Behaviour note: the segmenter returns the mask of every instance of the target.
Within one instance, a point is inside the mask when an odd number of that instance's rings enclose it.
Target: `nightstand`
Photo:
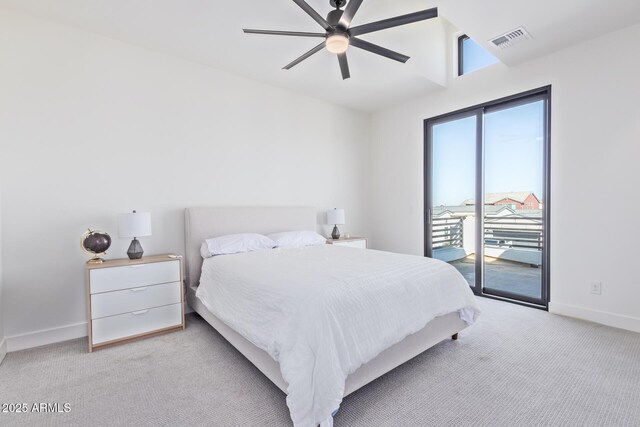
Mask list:
[[[369,246],[368,245],[367,238],[361,237],[348,237],[350,238],[331,239],[327,239],[327,244],[351,247],[365,249]]]
[[[184,329],[183,278],[183,264],[182,257],[173,258],[168,255],[148,256],[137,260],[122,259],[106,261],[100,264],[86,264],[87,319],[88,323],[88,337],[89,351],[158,334]]]

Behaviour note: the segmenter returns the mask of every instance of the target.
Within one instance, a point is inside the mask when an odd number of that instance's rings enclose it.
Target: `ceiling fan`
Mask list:
[[[283,68],[288,70],[326,47],[329,52],[337,54],[343,79],[351,78],[346,53],[349,46],[353,46],[390,59],[403,63],[407,61],[409,57],[356,37],[361,35],[438,17],[437,7],[362,25],[351,27],[351,21],[361,5],[363,0],[350,0],[343,11],[341,8],[348,0],[330,0],[330,5],[335,8],[324,18],[303,0],[292,0],[324,29],[326,33],[281,31],[244,29],[244,33],[258,34],[325,38],[321,43]]]

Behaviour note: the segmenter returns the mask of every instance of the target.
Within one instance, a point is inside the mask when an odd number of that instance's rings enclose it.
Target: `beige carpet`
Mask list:
[[[640,335],[554,315],[532,309],[486,299],[479,299],[484,312],[477,324],[463,332],[458,342],[447,340],[346,398],[335,420],[336,427],[351,426],[640,426]],[[0,367],[0,403],[48,403],[71,404],[69,413],[0,413],[0,426],[291,426],[284,395],[207,324],[195,315],[189,315],[187,330],[88,354],[84,339],[9,354]]]

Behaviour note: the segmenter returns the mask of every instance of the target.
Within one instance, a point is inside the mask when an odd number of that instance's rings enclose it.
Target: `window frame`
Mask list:
[[[458,68],[457,75],[459,77],[463,75],[464,75],[463,70],[464,61],[463,54],[463,49],[464,41],[471,38],[467,35],[465,34],[461,34],[463,35],[458,36],[457,41]]]

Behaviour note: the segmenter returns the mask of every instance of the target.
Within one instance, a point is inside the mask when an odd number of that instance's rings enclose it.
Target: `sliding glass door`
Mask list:
[[[475,293],[547,307],[549,293],[548,270],[549,110],[549,88],[545,88],[425,121],[425,255],[448,262],[461,272]]]
[[[484,235],[484,277],[483,288],[485,293],[536,302],[542,299],[543,218],[542,211],[544,204],[544,123],[545,99],[534,97],[520,103],[516,101],[484,110],[484,186],[485,190]]]
[[[460,271],[472,288],[476,287],[476,271],[475,218],[476,208],[475,201],[477,171],[476,140],[480,117],[477,112],[471,111],[452,117],[448,120],[436,123],[431,128],[431,167],[427,181],[432,190],[426,194],[429,200],[426,218],[431,231],[426,235],[427,255],[451,263]]]

